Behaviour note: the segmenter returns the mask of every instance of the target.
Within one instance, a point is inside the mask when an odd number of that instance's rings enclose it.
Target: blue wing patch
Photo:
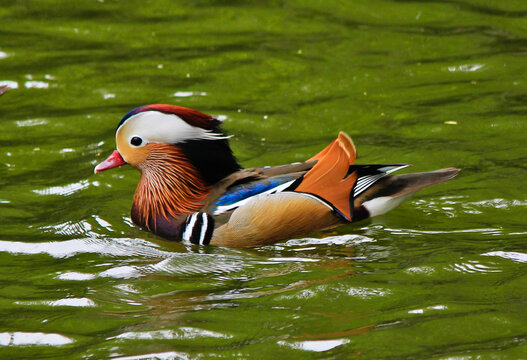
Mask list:
[[[296,180],[297,176],[283,176],[249,183],[236,186],[228,189],[225,194],[216,201],[215,206],[212,210],[215,215],[220,214],[227,211],[232,210],[241,205],[254,196],[266,193],[269,194],[282,191],[285,189]]]

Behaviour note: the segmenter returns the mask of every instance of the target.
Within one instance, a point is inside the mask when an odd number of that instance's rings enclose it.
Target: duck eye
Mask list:
[[[139,146],[141,145],[143,141],[140,137],[135,136],[131,138],[130,143],[135,146]]]

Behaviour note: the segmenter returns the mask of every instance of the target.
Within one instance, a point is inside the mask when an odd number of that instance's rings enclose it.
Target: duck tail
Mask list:
[[[337,138],[323,150],[307,161],[318,161],[300,180],[294,191],[311,194],[322,200],[329,205],[340,215],[348,221],[352,221],[353,211],[353,188],[357,179],[357,172],[349,173],[350,166],[356,161],[356,149],[350,137],[345,132],[340,132]]]
[[[383,214],[395,208],[414,193],[428,186],[444,182],[456,176],[459,171],[457,168],[450,167],[429,172],[411,173],[407,174],[384,177],[354,199],[355,215],[353,221],[358,221],[367,218]]]

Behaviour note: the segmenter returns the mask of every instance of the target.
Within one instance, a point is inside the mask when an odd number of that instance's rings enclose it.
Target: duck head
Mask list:
[[[213,117],[189,108],[163,104],[141,106],[127,113],[118,124],[115,137],[117,148],[107,159],[95,167],[95,173],[128,164],[141,171],[141,178],[134,196],[132,211],[132,218],[135,223],[152,229],[160,217],[167,219],[198,211],[211,188],[221,179],[240,169],[228,144],[228,137],[223,134],[220,127],[221,122]]]

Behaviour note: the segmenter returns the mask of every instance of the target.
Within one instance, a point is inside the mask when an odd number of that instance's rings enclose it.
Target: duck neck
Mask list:
[[[231,150],[227,139],[221,139],[217,140],[191,140],[178,145],[188,159],[199,172],[206,183],[211,186],[215,184],[222,179],[241,169],[241,167],[237,162]]]
[[[206,184],[199,171],[177,147],[159,144],[152,150],[144,163],[138,168],[142,174],[134,196],[132,211],[132,220],[141,226],[147,226],[151,231],[152,224],[156,224],[156,219],[162,217],[168,219],[199,211],[210,190],[210,186]]]

